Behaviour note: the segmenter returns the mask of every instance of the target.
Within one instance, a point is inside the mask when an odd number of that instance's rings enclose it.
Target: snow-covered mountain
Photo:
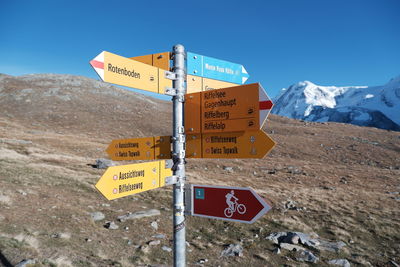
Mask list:
[[[320,86],[308,81],[300,82],[282,90],[281,94],[275,98],[274,105],[272,113],[279,115],[297,119],[301,119],[310,121],[323,122],[331,121],[336,122],[349,123],[361,126],[367,126],[390,130],[400,131],[400,76],[392,79],[386,84],[382,86],[350,86],[346,87],[324,86]]]

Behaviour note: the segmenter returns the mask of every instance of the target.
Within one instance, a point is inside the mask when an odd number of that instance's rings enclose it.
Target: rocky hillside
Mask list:
[[[89,132],[94,136],[103,137],[108,136],[113,137],[146,136],[150,134],[166,135],[171,134],[171,123],[170,114],[172,107],[170,103],[125,90],[105,83],[84,77],[69,75],[45,74],[28,75],[16,77],[0,74],[0,103],[2,115],[32,128],[42,128],[47,126],[60,133],[78,134],[84,132]],[[127,122],[126,117],[132,118]]]
[[[329,121],[354,124],[361,126],[367,126],[390,130],[400,131],[400,75],[382,86],[375,86],[371,87],[363,86],[339,87],[331,86],[320,86],[308,81],[300,82],[289,87],[283,90],[280,96],[276,98],[275,105],[272,112],[279,115],[297,119],[301,119],[310,121],[325,122]]]
[[[105,150],[112,139],[165,134],[170,134],[171,122],[171,103],[153,99],[86,78],[68,75],[51,75],[47,74],[16,77],[1,75],[0,80],[0,264],[11,267],[19,263],[30,263],[36,266],[172,266],[172,191],[170,186],[107,202],[94,186],[105,170],[94,168],[96,160],[107,156]],[[187,216],[187,266],[397,266],[400,262],[400,133],[339,123],[326,122],[320,123],[291,119],[271,114],[263,128],[278,144],[266,158],[257,160],[187,159],[187,181],[194,184],[251,187],[272,205],[272,210],[251,225],[196,217]],[[128,162],[113,162],[120,165]]]

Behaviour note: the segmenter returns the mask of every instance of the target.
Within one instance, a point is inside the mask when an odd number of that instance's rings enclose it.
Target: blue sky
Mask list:
[[[400,74],[400,1],[396,0],[331,0],[227,1],[77,1],[68,0],[46,1],[0,0],[0,73],[15,75],[35,73],[63,73],[80,75],[98,79],[97,75],[88,62],[103,50],[128,57],[167,51],[175,44],[182,43],[187,51],[243,64],[251,76],[247,83],[260,82],[272,98],[282,88],[303,80],[308,80],[321,85],[380,85]]]

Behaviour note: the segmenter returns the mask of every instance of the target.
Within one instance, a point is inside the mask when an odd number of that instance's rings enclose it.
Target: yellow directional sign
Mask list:
[[[185,98],[185,127],[188,134],[203,133],[229,132],[244,131],[252,131],[259,130],[262,126],[271,109],[273,104],[260,84],[259,83],[250,84],[220,89],[189,94]]]
[[[127,139],[113,140],[108,147],[106,151],[111,159],[115,161],[126,160],[144,160],[167,159],[171,159],[171,145],[170,136],[159,136],[157,137],[153,137],[137,138]]]
[[[165,70],[153,66],[137,61],[104,51],[89,62],[104,82],[112,83],[120,85],[143,90],[163,94],[166,87],[172,87],[172,81],[164,77]]]
[[[135,194],[149,190],[161,187],[165,185],[165,179],[170,176],[172,176],[171,166],[168,165],[170,161],[163,160],[157,161],[143,163],[109,167],[99,180],[95,186],[108,200],[111,200]]]
[[[261,130],[256,131],[223,133],[198,134],[187,136],[187,145],[186,156],[189,158],[262,158],[270,152],[275,145],[275,142],[266,134]]]

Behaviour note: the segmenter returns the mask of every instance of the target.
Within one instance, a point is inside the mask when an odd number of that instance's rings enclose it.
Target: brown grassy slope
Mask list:
[[[2,108],[2,115],[27,126],[27,128],[46,130],[50,126],[52,131],[68,134],[78,134],[85,133],[98,138],[110,137],[114,138],[128,135],[143,136],[150,134],[170,134],[169,123],[170,104],[168,102],[148,97],[138,93],[128,91],[108,84],[83,77],[70,75],[40,74],[16,77],[0,75],[0,104]]]
[[[171,264],[172,254],[161,249],[162,244],[171,247],[171,188],[167,187],[110,202],[104,199],[93,187],[104,171],[93,169],[87,165],[97,158],[106,157],[105,148],[112,139],[121,138],[170,134],[170,103],[152,99],[82,77],[45,75],[25,77],[0,77],[0,251],[13,265],[24,258],[35,258],[44,265],[105,266],[113,265]],[[273,231],[295,230],[310,233],[314,232],[327,239],[346,242],[347,246],[338,253],[313,251],[320,259],[318,266],[324,266],[329,259],[345,258],[355,265],[389,266],[391,259],[399,263],[400,223],[399,195],[387,193],[400,191],[400,133],[334,123],[309,123],[271,115],[264,129],[277,143],[277,147],[263,160],[220,160],[188,159],[187,172],[189,182],[196,183],[252,187],[274,205],[273,211],[251,225],[188,217],[188,265],[192,267],[200,258],[208,258],[207,266],[275,266],[281,264],[296,266],[303,264],[295,260],[297,253],[284,251],[279,256],[272,253],[274,246],[264,238]],[[115,220],[120,215],[150,208],[161,209],[161,216],[120,223]],[[226,244],[239,243],[244,247],[244,257],[220,258],[220,254]],[[106,216],[106,220],[118,222],[119,230],[108,230],[103,227],[104,222],[93,222],[88,214],[94,211],[102,211]],[[159,245],[147,250],[146,245],[158,232],[167,236]],[[307,208],[303,211],[287,210],[282,207],[289,200],[297,202],[296,206]],[[154,230],[149,224],[158,220],[159,230]],[[233,167],[233,173],[223,170],[224,165]],[[140,114],[138,110],[143,107],[147,110]]]

